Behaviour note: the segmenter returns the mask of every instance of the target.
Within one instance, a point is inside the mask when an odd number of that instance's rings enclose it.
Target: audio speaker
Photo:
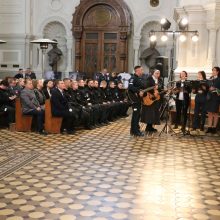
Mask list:
[[[161,76],[161,77],[166,78],[164,77],[168,77],[169,68],[168,63],[168,57],[163,56],[159,56],[157,57],[156,58],[156,64],[155,68],[159,70],[160,70]]]

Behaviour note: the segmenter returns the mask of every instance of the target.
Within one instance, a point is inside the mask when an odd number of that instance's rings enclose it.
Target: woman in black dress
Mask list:
[[[206,101],[208,90],[208,85],[206,79],[206,73],[203,71],[199,71],[198,74],[198,81],[196,81],[196,84],[194,88],[193,89],[193,94],[194,92],[196,94],[195,99],[194,120],[193,118],[193,130],[199,129],[199,127],[202,132],[204,129],[204,128],[206,117]],[[201,118],[199,116],[201,113]],[[200,118],[200,120],[198,119]]]
[[[160,115],[159,110],[160,106],[160,102],[159,100],[155,100],[152,104],[148,106],[143,104],[142,106],[141,117],[141,122],[147,124],[145,131],[148,132],[157,132],[157,129],[154,128],[153,125],[159,125],[160,123]],[[160,80],[160,72],[159,70],[155,70],[153,74],[147,78],[146,87],[147,88],[154,87],[156,88],[148,92],[153,95],[158,91],[160,92],[162,84]],[[144,94],[145,97],[148,94]]]
[[[207,103],[208,121],[208,130],[205,132],[208,133],[216,133],[216,129],[218,122],[218,117],[220,101],[220,96],[218,91],[220,90],[220,68],[218,67],[214,67],[212,70],[212,75],[210,79],[209,86],[210,86],[209,91],[207,97]]]

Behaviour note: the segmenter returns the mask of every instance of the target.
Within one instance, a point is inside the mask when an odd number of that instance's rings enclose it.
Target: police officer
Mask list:
[[[139,122],[140,118],[141,106],[141,97],[143,97],[143,92],[140,90],[144,89],[144,83],[141,77],[143,74],[143,68],[140,66],[135,66],[134,71],[135,69],[135,74],[130,78],[129,82],[128,93],[132,106],[133,111],[132,116],[131,123],[130,134],[136,136],[144,136],[144,135],[140,130]]]
[[[81,98],[80,93],[78,89],[78,82],[76,81],[72,81],[71,86],[72,84],[72,88],[70,90],[70,103],[73,107],[75,111],[75,113],[78,117],[78,121],[84,125],[85,129],[87,129],[91,130],[93,128],[92,125],[91,121],[92,121],[90,117],[91,117],[90,112],[85,109],[87,108],[82,105],[81,104]]]
[[[89,112],[91,121],[90,124],[91,126],[95,127],[99,127],[98,121],[99,119],[99,109],[95,106],[92,105],[91,94],[91,90],[92,89],[87,86],[85,86],[85,84],[84,80],[80,79],[78,82],[78,86],[80,97],[80,104],[84,106],[87,112]],[[91,82],[92,84],[93,80],[87,80]]]

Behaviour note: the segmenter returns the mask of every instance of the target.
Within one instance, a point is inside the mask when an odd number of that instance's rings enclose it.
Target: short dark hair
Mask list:
[[[140,68],[142,67],[139,65],[135,66],[134,69],[135,71]]]
[[[2,85],[6,87],[10,86],[9,85],[8,81],[6,80],[2,80],[0,83],[0,85]]]
[[[26,85],[29,81],[33,82],[32,79],[28,78],[26,80],[25,78],[24,84]]]
[[[87,79],[87,84],[92,81],[93,83],[93,80],[91,79]]]
[[[68,78],[64,78],[64,79],[60,81],[64,81],[64,82],[68,80],[72,81]]]

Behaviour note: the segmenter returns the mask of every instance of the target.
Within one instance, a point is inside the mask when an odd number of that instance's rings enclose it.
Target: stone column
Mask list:
[[[139,53],[140,42],[141,36],[134,36],[133,42],[134,54],[134,66],[138,65],[140,64]]]
[[[72,55],[73,41],[73,37],[69,36],[71,37],[66,37],[67,42],[66,46],[67,44],[67,66],[65,71],[66,73],[66,77],[69,77],[69,72],[72,72],[73,71],[72,60]]]
[[[217,34],[217,30],[214,28],[210,28],[209,31],[209,37],[208,52],[208,57],[207,62],[209,63],[207,63],[209,67],[213,67],[216,63],[216,46]]]

